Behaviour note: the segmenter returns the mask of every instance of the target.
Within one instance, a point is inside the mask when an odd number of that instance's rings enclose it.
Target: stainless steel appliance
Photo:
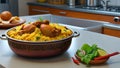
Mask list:
[[[67,0],[66,4],[67,2],[67,5],[73,6],[78,5],[80,5],[80,0]]]
[[[100,0],[87,0],[87,6],[95,6],[95,7],[100,5]]]
[[[75,0],[68,0],[68,5],[73,6],[75,5]]]
[[[15,17],[17,15],[18,17],[18,0],[0,0],[0,12],[5,11],[5,10],[10,11]]]

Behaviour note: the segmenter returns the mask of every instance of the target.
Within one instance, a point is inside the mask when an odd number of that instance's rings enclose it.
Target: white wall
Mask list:
[[[19,12],[19,16],[23,16],[28,15],[28,11],[29,13],[28,8],[27,2],[36,2],[36,0],[18,0],[18,4]]]

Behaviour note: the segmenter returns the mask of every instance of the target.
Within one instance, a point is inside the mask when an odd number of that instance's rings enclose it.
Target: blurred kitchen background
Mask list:
[[[41,2],[44,0],[37,1],[39,0],[0,0],[0,12],[5,11],[3,10],[8,10],[12,12],[14,16],[15,15],[21,16],[28,15],[28,11],[29,13],[28,8],[28,7],[27,3],[30,2]],[[109,0],[109,1],[108,5],[111,6],[120,6],[120,0]],[[75,0],[76,4],[74,5],[80,5],[81,2],[81,4],[82,5],[81,1],[82,3],[82,1],[85,2],[83,1],[88,1],[90,0]],[[64,0],[66,5],[70,4],[68,2],[71,0]],[[95,1],[101,1],[99,0],[93,0]],[[52,1],[50,0],[48,0],[48,1]],[[47,0],[46,1],[44,2],[47,2]],[[107,0],[103,0],[105,1]],[[92,1],[92,0],[91,0],[91,1]]]
[[[11,11],[13,15],[23,16],[24,15],[28,15],[28,7],[27,2],[36,2],[36,0],[0,0],[0,12],[4,11],[5,10]]]

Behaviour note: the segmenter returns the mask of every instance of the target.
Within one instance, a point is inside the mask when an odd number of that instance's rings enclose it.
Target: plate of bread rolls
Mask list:
[[[4,11],[0,13],[0,28],[3,29],[9,28],[20,25],[26,22],[24,21],[26,20],[19,18],[21,17],[15,16],[14,17],[10,11]]]

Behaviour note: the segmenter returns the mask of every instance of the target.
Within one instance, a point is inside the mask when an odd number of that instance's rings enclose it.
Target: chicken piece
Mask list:
[[[48,21],[50,20],[44,20],[43,19],[42,24],[48,24],[48,26],[50,22]]]
[[[32,23],[32,24],[39,28],[41,27],[39,26],[43,23],[42,22],[38,20]]]
[[[42,20],[44,21],[36,20],[38,21],[31,23],[34,25],[38,27],[39,28],[40,28],[41,24],[45,24],[49,25],[49,21],[47,20]]]
[[[43,34],[47,36],[52,37],[58,36],[61,32],[61,30],[56,28],[49,25],[43,24],[42,23],[40,29],[42,33]]]
[[[36,26],[31,24],[26,24],[28,25],[24,25],[21,29],[19,33],[21,35],[25,33],[31,33],[35,31]]]

